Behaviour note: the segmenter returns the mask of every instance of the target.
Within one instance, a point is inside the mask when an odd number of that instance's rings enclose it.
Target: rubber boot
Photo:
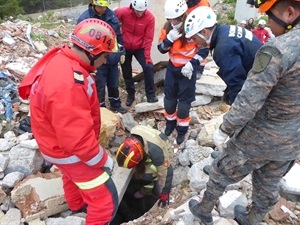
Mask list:
[[[169,136],[173,131],[176,127],[177,123],[177,121],[175,120],[166,120],[166,125],[165,132],[163,132],[167,135],[165,136]]]
[[[264,218],[266,214],[265,212],[262,212],[262,210],[257,210],[251,209],[249,213],[244,207],[240,205],[236,205],[234,209],[235,220],[241,225],[257,225],[261,223]]]
[[[206,191],[202,200],[200,203],[196,200],[193,199],[189,201],[189,208],[193,215],[200,219],[205,225],[212,225],[213,223],[212,215],[211,212],[213,209],[217,201],[218,200],[211,195],[206,192],[208,191]]]

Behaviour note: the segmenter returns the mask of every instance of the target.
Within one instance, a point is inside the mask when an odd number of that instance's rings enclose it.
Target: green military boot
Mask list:
[[[261,223],[259,222],[262,222],[266,214],[264,211],[260,210],[255,210],[252,208],[249,213],[244,207],[240,205],[236,205],[234,209],[235,220],[241,225],[257,225]]]
[[[195,199],[191,199],[189,202],[189,208],[193,215],[197,217],[206,225],[213,225],[212,213],[207,213],[203,212],[203,210],[200,203],[196,200]]]

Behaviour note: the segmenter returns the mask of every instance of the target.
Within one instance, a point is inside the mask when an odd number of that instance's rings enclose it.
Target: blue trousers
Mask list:
[[[144,79],[146,96],[147,98],[151,98],[155,97],[155,93],[154,76],[153,64],[149,63],[146,63],[146,61],[144,55],[144,49],[134,50],[136,51],[131,51],[126,49],[125,61],[124,62],[121,66],[124,80],[125,80],[127,94],[134,95],[135,91],[134,81],[132,77],[132,60],[133,56],[134,56],[141,66],[143,70],[144,74]]]
[[[101,107],[105,107],[105,97],[106,93],[105,89],[107,85],[108,94],[108,98],[110,103],[110,107],[113,108],[119,108],[121,105],[121,101],[119,97],[119,91],[118,89],[119,85],[119,81],[118,64],[112,65],[106,64],[101,65],[97,70],[95,81],[96,79],[96,85],[98,96],[99,101]]]

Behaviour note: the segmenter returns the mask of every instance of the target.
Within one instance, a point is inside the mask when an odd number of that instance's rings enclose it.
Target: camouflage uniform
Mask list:
[[[283,175],[287,172],[295,159],[299,157],[300,149],[300,141],[299,137],[300,129],[300,94],[299,90],[300,84],[300,25],[299,23],[287,33],[278,37],[272,42],[265,45],[258,51],[251,71],[249,72],[248,77],[230,110],[224,117],[222,126],[225,131],[234,135],[228,141],[224,153],[219,156],[214,162],[210,172],[210,177],[204,197],[201,206],[206,213],[210,213],[218,199],[223,193],[227,185],[234,183],[239,181],[252,172],[253,193],[252,200],[252,209],[258,213],[257,223],[261,221],[265,215],[279,199],[278,188],[278,184]]]

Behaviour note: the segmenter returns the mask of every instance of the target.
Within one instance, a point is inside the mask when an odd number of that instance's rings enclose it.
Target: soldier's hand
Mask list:
[[[158,206],[163,208],[167,206],[165,205],[169,205],[169,193],[160,193],[159,197]]]
[[[213,135],[213,140],[216,147],[221,151],[223,151],[224,147],[226,147],[226,142],[228,141],[229,137],[229,135],[223,131],[219,128],[218,128]],[[221,128],[221,125],[220,126]]]

